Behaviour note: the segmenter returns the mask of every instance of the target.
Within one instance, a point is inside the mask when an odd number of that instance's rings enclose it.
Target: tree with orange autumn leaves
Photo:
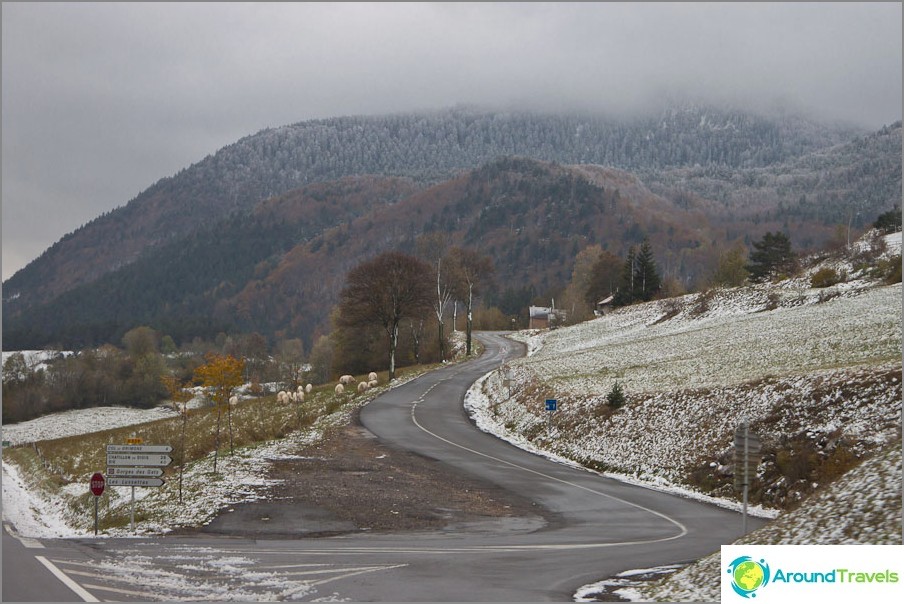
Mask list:
[[[230,455],[233,451],[233,438],[230,399],[236,389],[244,383],[243,377],[245,362],[230,355],[220,355],[213,353],[209,353],[205,356],[207,363],[197,368],[194,373],[195,379],[200,381],[202,386],[206,388],[209,398],[215,403],[217,415],[214,457],[214,474],[217,470],[218,453],[220,442],[220,433],[222,410],[225,406],[227,413],[227,419],[230,441]]]

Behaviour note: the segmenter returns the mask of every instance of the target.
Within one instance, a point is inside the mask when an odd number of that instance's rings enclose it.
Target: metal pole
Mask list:
[[[749,477],[749,426],[745,421],[744,426],[744,454],[743,458],[744,470],[743,497],[743,515],[742,534],[747,535],[747,516]]]
[[[97,536],[98,532],[98,498],[99,497],[95,496],[94,501],[94,535]]]
[[[133,485],[131,488],[131,517],[130,515],[131,523],[131,531],[135,534],[135,488]]]

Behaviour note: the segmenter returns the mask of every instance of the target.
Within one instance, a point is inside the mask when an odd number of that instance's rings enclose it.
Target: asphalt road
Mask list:
[[[736,513],[703,503],[615,481],[530,454],[476,429],[465,415],[462,398],[472,383],[506,359],[521,354],[519,346],[498,334],[480,334],[488,352],[473,361],[441,369],[385,393],[361,410],[361,422],[385,443],[415,452],[468,471],[527,497],[552,512],[553,522],[537,524],[537,518],[500,521],[434,532],[389,535],[357,534],[327,539],[259,540],[203,536],[150,539],[88,539],[43,543],[52,549],[42,557],[79,588],[64,587],[62,600],[109,599],[128,601],[203,599],[215,600],[340,599],[355,601],[476,601],[491,602],[570,601],[577,588],[623,571],[691,561],[714,552],[741,536],[741,517]],[[35,563],[36,550],[18,550],[3,533],[3,601],[61,601],[60,580],[44,563]],[[763,524],[762,520],[750,518],[749,531]],[[7,555],[18,560],[9,574]]]

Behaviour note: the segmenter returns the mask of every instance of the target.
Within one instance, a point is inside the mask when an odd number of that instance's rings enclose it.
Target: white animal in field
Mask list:
[[[304,389],[306,394],[312,393],[311,392],[313,388],[312,384],[308,383],[305,387]]]
[[[358,393],[365,393],[369,388],[368,382],[362,381],[358,383],[357,390]]]
[[[345,374],[347,375],[342,375],[339,379],[339,383],[344,385],[348,385],[352,384],[356,382],[356,379],[351,375]]]
[[[369,382],[373,382],[378,380],[378,376],[376,372],[370,372],[368,375],[368,380]]]
[[[336,385],[335,390],[335,394],[340,395],[344,393],[344,384],[340,383]]]

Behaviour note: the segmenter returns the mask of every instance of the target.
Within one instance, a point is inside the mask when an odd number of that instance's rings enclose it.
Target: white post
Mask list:
[[[744,427],[744,453],[743,457],[744,471],[743,496],[743,513],[742,534],[747,535],[747,515],[748,499],[749,477],[749,426],[745,420]]]

